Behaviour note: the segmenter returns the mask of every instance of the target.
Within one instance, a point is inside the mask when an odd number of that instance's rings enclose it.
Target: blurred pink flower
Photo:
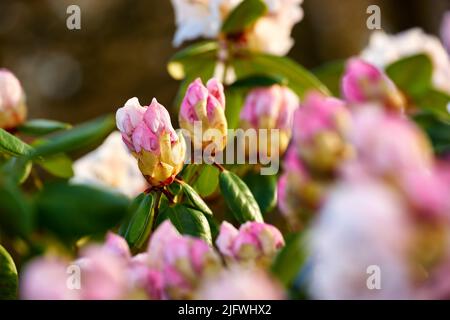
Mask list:
[[[268,224],[256,222],[248,222],[242,225],[239,230],[227,222],[223,222],[221,226],[219,236],[217,237],[216,244],[221,254],[226,257],[228,261],[232,262],[255,263],[259,263],[265,265],[271,262],[280,249],[284,246],[284,240],[280,231],[275,227]]]
[[[316,170],[325,172],[334,171],[341,162],[349,156],[349,147],[345,140],[345,135],[349,128],[350,118],[350,114],[343,101],[335,98],[326,97],[314,92],[309,94],[304,101],[299,109],[295,112],[294,119],[293,142],[296,149],[300,157],[307,166]]]
[[[67,271],[70,264],[66,261],[61,259],[50,257],[41,257],[43,258],[38,258],[29,263],[21,273],[20,295],[22,299],[31,300],[76,300],[81,298],[80,290],[68,287],[68,280],[70,275]]]
[[[376,67],[358,58],[353,58],[348,61],[345,73],[342,80],[342,92],[343,96],[349,103],[356,104],[372,102],[376,102],[383,103],[387,108],[398,111],[402,111],[405,107],[406,103],[402,95],[395,85],[387,76],[387,75]]]
[[[123,140],[133,154],[138,160],[138,164],[141,171],[149,183],[153,186],[161,186],[170,184],[182,168],[184,160],[186,148],[182,135],[177,135],[172,126],[168,111],[154,99],[149,107],[141,107],[137,97],[127,101],[124,107],[117,110],[116,117],[117,126],[121,132]]]
[[[374,105],[365,107],[355,111],[353,121],[352,129],[349,135],[350,142],[354,145],[356,153],[356,160],[366,173],[398,179],[404,175],[413,172],[420,172],[431,168],[433,161],[432,149],[423,133],[409,120],[398,115],[386,113],[384,110]]]
[[[281,285],[271,278],[268,273],[258,268],[251,268],[240,266],[234,266],[229,269],[224,270],[216,276],[205,281],[196,292],[195,298],[202,300],[281,300],[286,298]]]
[[[13,73],[6,69],[0,69],[0,128],[9,129],[16,127],[26,120],[27,110],[25,103],[25,93],[19,81]]]

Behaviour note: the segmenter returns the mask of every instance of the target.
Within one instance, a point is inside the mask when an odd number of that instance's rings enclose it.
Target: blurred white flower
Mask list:
[[[286,54],[291,48],[294,42],[290,36],[293,26],[303,18],[303,11],[300,6],[303,0],[265,0],[268,9],[268,13],[258,21],[245,37],[248,47],[253,50],[280,55]],[[243,1],[241,0],[171,0],[175,10],[175,14],[177,29],[173,42],[175,46],[179,46],[184,42],[201,37],[210,38],[214,38],[218,36],[222,24],[233,9]]]
[[[130,197],[134,197],[145,190],[148,185],[142,175],[134,158],[129,152],[122,140],[122,136],[119,132],[115,132],[110,135],[100,147],[78,160],[74,164],[74,176],[72,179],[72,183],[89,184],[112,188]]]
[[[260,269],[256,268],[251,268],[239,266],[235,266],[228,269],[226,269],[220,274],[205,280],[197,292],[195,298],[202,300],[281,300],[285,298],[284,293],[281,286],[270,277],[267,273]]]
[[[419,28],[414,28],[394,35],[389,35],[382,31],[375,31],[370,38],[369,45],[362,51],[361,56],[366,61],[375,65],[380,68],[385,68],[390,64],[402,58],[422,53],[427,54],[431,59],[434,65],[433,82],[436,88],[444,91],[450,93],[450,58],[438,37],[426,34]]]
[[[391,299],[406,298],[410,297],[409,278],[407,260],[408,246],[410,239],[410,228],[409,221],[402,203],[395,193],[384,184],[366,180],[352,183],[343,183],[337,186],[331,193],[310,233],[309,249],[312,257],[312,272],[310,280],[310,290],[313,298],[324,299]],[[379,267],[381,289],[369,289],[367,282],[370,276],[367,268],[374,265]]]

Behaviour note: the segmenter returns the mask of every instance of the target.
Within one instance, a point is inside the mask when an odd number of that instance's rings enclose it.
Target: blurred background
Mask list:
[[[171,79],[166,71],[166,63],[176,49],[172,47],[172,38],[175,31],[173,9],[169,0],[0,0],[0,67],[10,68],[23,83],[27,94],[30,118],[48,118],[75,123],[83,121],[107,112],[116,111],[129,97],[138,96],[142,104],[148,104],[154,96],[174,112],[173,102],[178,86],[177,81]],[[370,31],[366,27],[366,10],[369,5],[375,4],[381,7],[383,29],[392,34],[415,26],[423,28],[427,33],[438,34],[440,22],[444,11],[450,9],[450,0],[305,0],[303,5],[305,16],[302,22],[295,27],[293,34],[297,44],[288,55],[308,68],[312,68],[326,61],[357,55],[367,43]],[[81,30],[67,30],[66,25],[66,9],[71,3],[81,7]]]

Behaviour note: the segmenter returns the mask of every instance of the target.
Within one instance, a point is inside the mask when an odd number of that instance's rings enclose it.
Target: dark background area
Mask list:
[[[154,96],[167,107],[173,107],[173,102],[178,86],[177,81],[171,79],[166,71],[166,63],[176,49],[172,47],[172,38],[175,30],[173,11],[170,0],[0,0],[0,67],[10,68],[21,80],[27,93],[30,117],[51,118],[75,123],[118,109],[129,97],[138,96],[142,104],[148,104]],[[366,27],[366,8],[374,3],[381,7],[383,29],[392,34],[418,25],[429,33],[438,34],[440,22],[444,11],[450,9],[450,0],[306,0],[303,4],[305,15],[303,21],[296,26],[292,33],[297,43],[289,55],[294,59],[310,69],[324,62],[357,54],[367,43],[370,31]],[[70,31],[66,27],[66,9],[71,4],[78,4],[82,10],[81,30]]]

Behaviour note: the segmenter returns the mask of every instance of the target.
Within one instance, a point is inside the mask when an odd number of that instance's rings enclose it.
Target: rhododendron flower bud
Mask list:
[[[248,222],[243,224],[238,231],[234,226],[227,222],[223,222],[221,226],[219,235],[216,241],[216,244],[220,251],[230,262],[259,263],[266,265],[270,263],[277,253],[284,245],[284,240],[282,235],[278,229],[271,225],[257,222]]]
[[[42,257],[32,261],[26,266],[21,275],[20,294],[22,299],[33,300],[76,300],[81,298],[80,291],[75,288],[77,287],[69,287],[68,282],[70,274],[67,271],[70,264],[67,261],[51,257]]]
[[[134,156],[138,159],[138,163],[140,170],[151,186],[155,186],[159,187],[172,183],[175,177],[182,169],[185,157],[186,147],[183,136],[177,134],[172,126],[168,111],[154,99],[149,107],[142,107],[136,97],[128,101],[123,108],[118,109],[116,116],[117,126],[121,132],[123,140]]]
[[[380,176],[397,179],[411,172],[418,172],[431,169],[433,157],[432,148],[423,133],[409,120],[400,116],[386,112],[382,109],[376,106],[366,106],[355,112],[353,119],[352,129],[349,133],[349,140],[354,145],[357,162],[363,167],[365,172]]]
[[[286,297],[281,286],[264,271],[258,268],[250,268],[236,265],[227,270],[223,270],[220,274],[203,282],[195,296],[196,299],[205,300],[281,300]]]
[[[253,89],[247,96],[244,106],[240,114],[241,126],[244,129],[266,129],[268,134],[267,141],[257,141],[259,148],[266,148],[262,151],[270,151],[273,143],[278,144],[279,153],[284,153],[289,143],[291,136],[294,112],[299,106],[300,102],[298,96],[291,90],[285,86],[273,85],[274,86]],[[279,139],[277,140],[271,134],[273,129],[279,129]],[[258,140],[263,138],[263,135],[258,135]]]
[[[27,111],[25,103],[25,96],[24,91],[19,81],[13,73],[5,69],[0,69],[0,128],[9,129],[14,128],[23,123],[26,117]]]
[[[174,235],[177,231],[169,221],[166,221],[157,229],[150,240],[148,251],[153,259],[149,262],[159,267],[163,275],[164,279],[165,290],[169,297],[176,299],[187,298],[191,298],[194,291],[201,280],[217,273],[221,268],[221,262],[219,257],[212,247],[202,240],[188,236]],[[155,256],[153,250],[159,251],[160,255]],[[157,258],[157,261],[152,260]]]
[[[281,212],[289,221],[291,225],[295,225],[301,216],[309,216],[310,213],[316,211],[322,202],[327,188],[327,183],[311,177],[294,148],[290,148],[287,152],[283,164],[284,172],[278,182],[277,193],[278,191],[278,206]]]
[[[361,103],[376,102],[383,103],[387,108],[392,110],[403,111],[406,104],[404,97],[387,75],[376,67],[360,59],[355,58],[348,61],[346,70],[342,80],[342,90],[344,98],[350,103],[356,104]]]
[[[348,158],[351,154],[351,149],[349,145],[346,141],[345,135],[348,130],[350,121],[350,114],[344,103],[340,100],[333,98],[323,96],[317,93],[310,93],[295,114],[294,119],[294,132],[293,134],[294,144],[301,158],[309,168],[321,172],[327,172],[334,171],[342,161]]]
[[[441,26],[441,34],[442,40],[447,49],[447,50],[450,54],[450,11],[447,11],[444,15]]]
[[[225,108],[225,97],[223,85],[218,80],[214,79],[209,80],[205,87],[199,77],[188,87],[186,94],[182,103],[179,115],[179,123],[181,128],[187,131],[195,148],[205,148],[209,146],[216,152],[222,151],[225,147],[227,139],[227,123],[224,112]],[[196,125],[199,128],[196,130]]]

